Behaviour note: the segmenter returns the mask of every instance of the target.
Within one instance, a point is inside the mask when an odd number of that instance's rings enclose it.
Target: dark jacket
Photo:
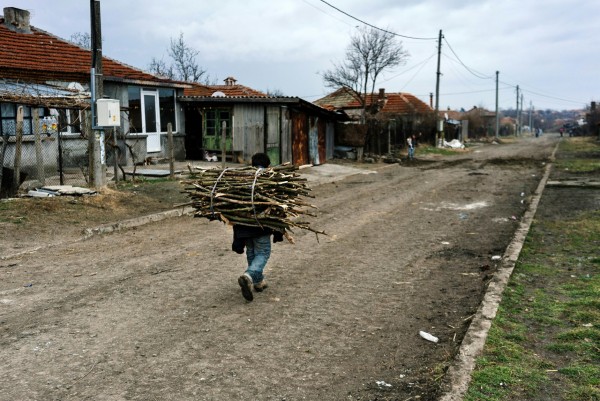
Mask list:
[[[241,225],[235,224],[237,225],[233,225],[233,237],[232,250],[239,254],[243,254],[247,238],[254,238],[266,235],[273,235],[273,243],[279,242],[283,241],[283,233],[279,231],[274,230],[270,228],[265,228],[250,226]]]

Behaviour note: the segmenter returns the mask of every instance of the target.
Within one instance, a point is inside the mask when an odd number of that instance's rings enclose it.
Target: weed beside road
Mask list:
[[[465,401],[483,400],[492,401],[513,400],[600,401],[600,245],[600,190],[596,188],[546,188],[543,195],[533,224],[509,283],[503,295],[503,299],[487,339],[483,354],[478,360]],[[561,143],[553,176],[568,179],[598,180],[600,176],[600,144],[590,138],[572,138]]]

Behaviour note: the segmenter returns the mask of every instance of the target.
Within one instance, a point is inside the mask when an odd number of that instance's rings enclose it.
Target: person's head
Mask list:
[[[270,159],[268,155],[264,153],[257,153],[252,156],[252,166],[255,167],[260,167],[265,168],[269,167],[271,163]]]

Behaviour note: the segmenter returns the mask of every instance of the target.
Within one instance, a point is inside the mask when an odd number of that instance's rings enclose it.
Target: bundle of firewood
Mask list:
[[[317,208],[303,199],[311,196],[305,178],[300,177],[297,166],[287,164],[266,169],[251,167],[201,169],[197,172],[193,172],[189,179],[183,182],[186,192],[191,198],[190,204],[195,210],[195,217],[202,217],[231,224],[269,228],[283,233],[287,240],[294,243],[290,233],[294,227],[322,234],[326,233],[311,228],[308,222],[297,220],[301,216],[315,216],[309,210]]]

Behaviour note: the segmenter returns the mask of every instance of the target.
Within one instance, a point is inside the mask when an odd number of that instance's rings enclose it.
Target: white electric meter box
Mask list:
[[[120,105],[118,99],[99,99],[96,101],[97,117],[97,126],[104,127],[111,127],[120,126]]]

